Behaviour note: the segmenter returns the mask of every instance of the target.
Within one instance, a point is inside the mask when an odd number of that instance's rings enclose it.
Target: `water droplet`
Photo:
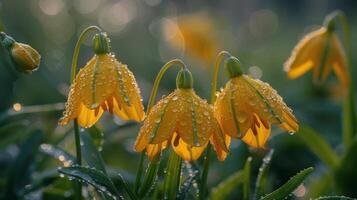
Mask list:
[[[171,99],[174,101],[175,101],[179,98],[176,96],[175,96]]]

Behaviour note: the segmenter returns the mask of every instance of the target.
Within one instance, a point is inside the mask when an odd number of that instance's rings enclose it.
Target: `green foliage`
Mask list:
[[[84,159],[89,166],[97,169],[101,171],[105,174],[107,173],[106,171],[104,162],[91,136],[86,132],[81,132],[80,134],[81,144],[82,154]]]
[[[311,167],[306,169],[305,169],[300,172],[291,178],[290,179],[290,180],[283,185],[282,186],[271,193],[261,198],[261,200],[269,200],[284,199],[294,191],[305,179],[311,172],[312,174],[313,168]]]
[[[210,199],[213,200],[219,200],[224,199],[241,184],[243,183],[244,179],[244,175],[245,175],[242,170],[236,172],[220,183],[219,185],[212,189],[212,194],[211,192]]]
[[[324,197],[319,197],[313,200],[353,200],[353,198],[342,196],[322,196]]]
[[[263,159],[263,161],[260,167],[255,186],[254,199],[258,199],[265,194],[265,189],[267,182],[267,177],[269,168],[274,151],[272,148],[266,155]]]
[[[115,199],[120,198],[118,199],[123,199],[122,195],[121,195],[112,182],[109,177],[108,177],[102,172],[94,168],[75,166],[74,167],[60,168],[58,170],[59,172],[68,176],[72,178],[77,179],[86,183],[96,188],[96,190],[101,192],[115,200]]]
[[[250,198],[250,182],[251,176],[251,166],[252,158],[250,157],[248,157],[244,166],[243,173],[244,173],[243,190],[243,199],[245,200],[249,200]]]
[[[25,142],[21,146],[20,150],[14,161],[12,163],[9,168],[8,176],[7,180],[6,193],[5,195],[7,199],[17,199],[20,192],[24,189],[25,185],[29,183],[33,168],[31,168],[39,146],[43,140],[43,134],[41,130],[36,130],[31,132],[31,134]]]
[[[320,134],[313,130],[313,129],[306,126],[301,126],[297,135],[311,150],[316,155],[324,162],[330,167],[333,169],[338,165],[338,159],[336,154],[331,147],[326,141],[326,140],[322,138]]]

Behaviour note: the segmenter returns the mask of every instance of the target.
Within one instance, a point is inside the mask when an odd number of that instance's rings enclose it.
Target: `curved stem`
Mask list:
[[[80,50],[81,45],[84,41],[89,35],[91,33],[96,31],[101,32],[101,30],[99,27],[95,26],[90,26],[83,30],[82,32],[75,46],[75,47],[72,59],[71,72],[71,83],[73,82],[76,76],[77,70],[77,66],[78,58]]]
[[[160,70],[154,82],[154,83],[149,100],[146,113],[148,114],[153,106],[154,104],[158,89],[160,83],[163,76],[170,67],[174,66],[178,66],[182,68],[182,69],[186,68],[185,64],[179,59],[175,59],[166,63]],[[141,158],[140,160],[136,178],[134,189],[137,192],[139,192],[139,186],[141,181],[143,170],[145,154],[144,150],[141,154]],[[150,165],[153,164],[154,164],[160,160],[161,159],[154,159]]]
[[[348,66],[347,67],[349,71],[349,76],[350,80],[349,85],[347,98],[346,96],[343,106],[343,140],[346,147],[345,146],[346,150],[353,140],[354,135],[357,130],[356,121],[357,123],[355,108],[354,83],[352,74],[351,59],[351,46],[350,39],[351,37],[350,32],[350,28],[347,19],[345,15],[342,11],[337,11],[333,13],[333,18],[335,18],[339,20],[342,29],[343,35],[343,39],[344,45],[346,49],[347,62]]]
[[[205,153],[203,166],[203,170],[202,172],[200,185],[199,192],[199,199],[203,200],[205,197],[207,182],[209,168],[211,149],[212,149],[211,144],[208,144]],[[214,103],[216,99],[216,94],[217,82],[219,71],[223,59],[232,55],[229,52],[225,51],[221,51],[218,55],[215,62],[213,75],[211,93],[211,104],[215,104]]]
[[[217,81],[220,67],[222,62],[225,57],[228,57],[232,55],[229,52],[225,51],[221,51],[218,55],[215,62],[213,75],[212,80],[211,97],[211,104],[213,104],[214,103],[216,99],[216,95]]]
[[[100,32],[101,30],[99,27],[95,26],[89,26],[82,32],[75,46],[75,47],[72,59],[71,72],[70,81],[72,84],[76,76],[77,70],[77,66],[80,49],[81,45],[89,35],[91,33],[95,31],[96,31]],[[80,139],[80,135],[78,121],[77,119],[74,119],[74,131],[76,150],[76,154],[77,164],[81,166],[82,160],[81,152]],[[81,187],[82,187],[80,182],[75,183],[75,195],[78,200],[82,199],[82,191]]]

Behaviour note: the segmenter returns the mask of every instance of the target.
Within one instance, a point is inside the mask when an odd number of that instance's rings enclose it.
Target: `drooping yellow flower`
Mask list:
[[[206,147],[210,140],[215,148],[217,155],[220,160],[224,160],[228,152],[223,135],[220,129],[219,125],[214,116],[212,107],[204,100],[197,96],[192,88],[192,78],[189,70],[182,70],[177,77],[183,77],[177,79],[178,88],[166,97],[160,100],[151,110],[146,118],[137,138],[135,145],[135,150],[139,152],[146,150],[148,156],[151,160],[162,150],[171,146],[175,152],[185,160],[194,160],[198,159]],[[180,84],[180,79],[186,79],[181,81],[186,83]]]
[[[348,86],[350,79],[348,73],[348,65],[345,51],[331,23],[327,23],[326,27],[321,27],[321,28],[306,35],[297,45],[294,49],[291,55],[284,65],[284,70],[286,71],[289,78],[294,79],[299,77],[306,73],[307,71],[312,70],[313,72],[313,81],[325,81],[330,73],[334,71],[337,76],[341,81],[344,86]]]
[[[219,94],[214,106],[214,113],[222,129],[223,133],[230,137],[239,138],[243,140],[247,144],[252,147],[259,148],[264,146],[268,139],[271,131],[271,125],[276,124],[285,130],[292,133],[298,130],[299,125],[290,108],[285,104],[283,100],[270,85],[259,80],[254,79],[242,73],[238,59],[231,57],[225,63],[230,79],[223,90]]]
[[[218,28],[217,25],[212,18],[211,18],[206,14],[198,13],[200,14],[193,14],[189,15],[181,16],[177,19],[177,26],[178,30],[174,36],[170,38],[169,43],[175,48],[179,49],[183,48],[187,55],[191,55],[201,60],[206,63],[210,64],[214,58],[219,48],[219,38],[216,32]],[[172,33],[172,27],[170,23],[166,23],[164,29],[170,29],[164,32]]]
[[[65,111],[60,121],[60,125],[65,125],[71,120],[77,118],[79,124],[83,127],[90,127],[96,123],[103,113],[105,111],[112,113],[125,120],[143,121],[145,115],[139,89],[134,76],[125,64],[118,62],[113,53],[109,53],[109,42],[107,45],[108,49],[104,51],[96,51],[96,53],[90,61],[80,70],[71,86]]]

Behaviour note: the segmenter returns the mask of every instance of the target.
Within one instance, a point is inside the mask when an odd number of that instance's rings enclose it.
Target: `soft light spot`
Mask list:
[[[263,73],[261,69],[257,66],[251,66],[253,67],[249,67],[248,72],[249,70],[249,73],[251,76],[252,77],[255,79],[260,79],[262,77]]]
[[[306,193],[306,187],[302,184],[300,185],[299,185],[297,189],[293,192],[294,195],[298,197],[303,197]]]
[[[39,0],[38,3],[41,10],[44,14],[53,16],[59,14],[63,10],[65,6],[65,2],[62,0]]]
[[[73,4],[74,4],[74,6],[79,13],[84,14],[88,14],[94,12],[99,6],[102,0],[75,0]]]
[[[13,104],[13,110],[16,112],[18,112],[22,110],[22,105],[20,103],[17,103]]]

